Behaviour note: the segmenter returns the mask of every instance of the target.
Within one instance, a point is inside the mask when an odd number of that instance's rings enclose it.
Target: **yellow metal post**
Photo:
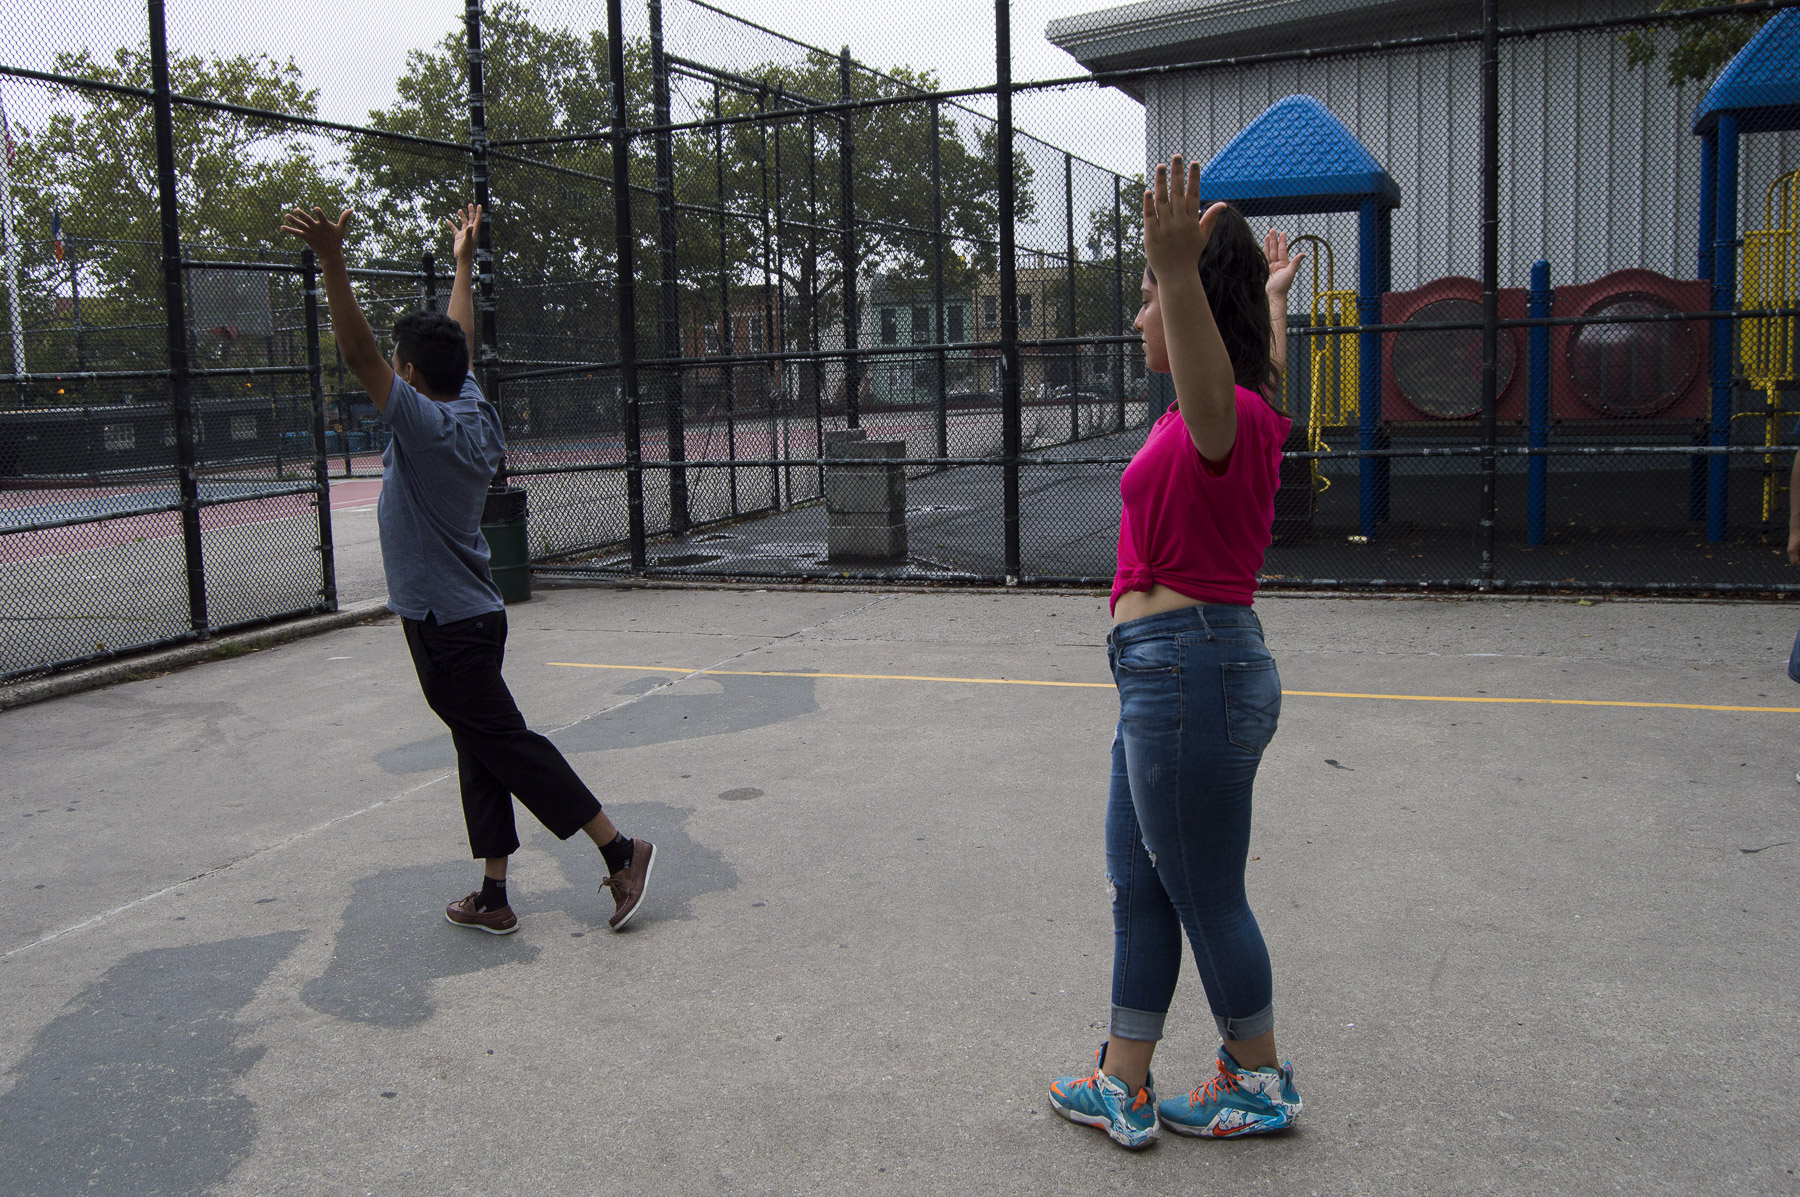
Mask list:
[[[1741,305],[1747,309],[1793,308],[1800,293],[1800,273],[1796,260],[1796,230],[1800,225],[1800,170],[1779,176],[1769,187],[1765,201],[1765,229],[1745,233],[1740,285]],[[1765,316],[1740,321],[1739,359],[1748,383],[1767,395],[1765,411],[1745,414],[1762,418],[1765,423],[1765,447],[1773,448],[1780,444],[1782,409],[1779,384],[1794,379],[1795,322],[1793,316]],[[1763,457],[1762,517],[1765,524],[1775,523],[1779,509],[1781,482],[1773,454]]]
[[[1346,334],[1322,335],[1316,332],[1309,339],[1310,380],[1307,443],[1311,451],[1329,451],[1323,430],[1358,423],[1360,352],[1357,338]],[[1310,256],[1312,293],[1311,324],[1313,329],[1349,328],[1358,325],[1357,292],[1335,288],[1335,263],[1331,245],[1322,238],[1311,234],[1292,238],[1289,250],[1309,242],[1318,249]],[[1311,471],[1315,494],[1321,493],[1331,485],[1314,458]],[[1322,258],[1324,263],[1323,288],[1320,272]]]

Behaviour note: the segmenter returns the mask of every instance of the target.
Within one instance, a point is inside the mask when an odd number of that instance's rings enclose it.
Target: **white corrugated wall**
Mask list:
[[[1631,69],[1619,34],[1609,31],[1504,41],[1501,46],[1500,121],[1501,286],[1524,286],[1536,258],[1549,259],[1554,283],[1586,282],[1616,268],[1640,266],[1685,279],[1696,274],[1700,140],[1688,130],[1705,87],[1669,88],[1660,64]],[[1403,198],[1393,222],[1393,288],[1404,291],[1440,276],[1479,274],[1479,45],[1467,45],[1310,62],[1294,62],[1161,78],[1146,82],[1147,162],[1154,164],[1177,150],[1204,161],[1270,104],[1287,95],[1304,92],[1320,99],[1359,137],[1399,182]],[[1747,135],[1740,144],[1740,231],[1763,227],[1764,192],[1777,173],[1800,167],[1800,134]],[[1339,288],[1355,287],[1356,231],[1354,214],[1263,220],[1323,236],[1334,246]],[[1577,19],[1573,5],[1506,11],[1507,24]]]

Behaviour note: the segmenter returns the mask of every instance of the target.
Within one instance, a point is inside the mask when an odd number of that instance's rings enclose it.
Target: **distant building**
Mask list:
[[[1018,309],[1018,337],[1021,342],[1061,339],[1072,335],[1069,313],[1070,277],[1066,259],[1039,251],[1020,253],[1015,272]],[[1114,351],[1106,348],[1020,345],[1020,394],[1029,401],[1072,386],[1078,389],[1111,390]],[[978,321],[977,340],[996,341],[1000,335],[1000,285],[998,275],[984,274],[977,277],[974,296]],[[1104,289],[1103,303],[1110,310],[1111,278],[1096,273],[1085,263],[1077,279],[1075,336],[1112,333],[1111,327],[1085,327],[1079,318],[1084,287],[1090,290],[1098,282]],[[998,357],[995,349],[981,350],[977,375],[981,388],[998,394]],[[1127,378],[1143,378],[1141,357],[1133,353]],[[1122,284],[1127,301],[1136,295],[1138,280],[1134,276]]]
[[[942,312],[943,340],[939,342],[938,321],[930,280],[905,279],[892,271],[878,276],[859,299],[861,345],[878,349],[909,345],[960,344],[981,338],[974,328],[972,303],[967,295],[946,295]],[[934,402],[937,397],[937,357],[935,351],[916,354],[880,354],[863,359],[865,401],[887,406]],[[966,392],[973,383],[970,350],[947,350],[945,354],[945,391]]]

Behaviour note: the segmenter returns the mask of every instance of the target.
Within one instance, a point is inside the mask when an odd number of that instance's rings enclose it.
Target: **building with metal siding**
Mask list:
[[[1690,121],[1707,88],[1703,83],[1670,88],[1660,64],[1633,68],[1618,30],[1602,29],[1503,39],[1500,48],[1501,286],[1526,286],[1532,261],[1551,261],[1553,283],[1584,282],[1616,269],[1640,266],[1679,278],[1695,278],[1701,148]],[[1123,87],[1146,105],[1146,161],[1153,165],[1179,150],[1203,162],[1274,101],[1298,92],[1319,98],[1366,144],[1402,187],[1402,205],[1393,214],[1393,289],[1406,290],[1443,276],[1479,274],[1479,42],[1308,60],[1218,67],[1136,79]],[[1052,21],[1046,35],[1089,69],[1101,71],[1460,32],[1479,27],[1479,6],[1330,0],[1224,0],[1214,3],[1151,1]],[[1762,227],[1764,189],[1779,174],[1800,165],[1800,134],[1787,132],[1747,138],[1742,147],[1739,228]],[[1642,13],[1647,3],[1552,2],[1501,5],[1502,26],[1525,27]],[[1292,219],[1295,231],[1317,233],[1334,245],[1339,286],[1355,274],[1355,215]]]

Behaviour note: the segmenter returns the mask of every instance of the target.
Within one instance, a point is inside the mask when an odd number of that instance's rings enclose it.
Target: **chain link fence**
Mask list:
[[[1146,376],[1130,320],[1142,261],[1136,220],[1141,182],[1052,144],[1069,96],[1118,88],[1144,104],[1146,162],[1180,151],[1208,164],[1204,186],[1307,256],[1288,301],[1287,371],[1274,401],[1295,419],[1265,584],[1317,587],[1764,592],[1792,589],[1785,558],[1794,376],[1795,41],[1786,4],[1555,6],[1406,8],[1335,3],[1099,12],[1052,22],[1048,33],[1087,73],[954,89],[914,61],[867,62],[790,38],[695,0],[668,0],[615,13],[627,105],[607,128],[543,138],[534,152],[604,146],[623,156],[633,196],[613,227],[633,247],[634,361],[617,379],[620,429],[630,424],[629,372],[637,381],[638,440],[575,471],[550,463],[514,474],[560,513],[534,529],[546,564],[562,572],[1106,582],[1112,571],[1120,470],[1171,396],[1166,379]],[[869,474],[874,467],[827,462],[827,434],[848,428],[899,446],[886,461],[905,472],[903,534],[870,554],[834,554],[828,473]],[[579,28],[579,14],[535,7],[539,28]],[[1011,15],[1003,4],[992,27],[1005,48]]]
[[[1307,256],[1287,301],[1286,372],[1274,402],[1294,418],[1265,584],[1386,588],[1767,592],[1793,589],[1784,560],[1793,423],[1800,44],[1792,3],[1360,4],[1348,0],[1104,10],[1053,20],[1046,34],[1079,68],[1015,80],[1011,65],[1038,33],[1014,29],[1007,3],[870,24],[852,47],[815,46],[696,0],[617,0],[604,15],[569,0],[494,0],[445,11],[443,29],[339,65],[327,46],[282,61],[192,3],[150,4],[151,22],[67,0],[55,22],[11,8],[0,82],[9,128],[5,248],[13,371],[0,379],[1,676],[334,604],[328,481],[378,470],[383,430],[342,363],[278,213],[295,201],[356,208],[354,279],[376,330],[447,291],[438,221],[473,194],[490,212],[478,258],[479,367],[509,435],[503,483],[527,489],[534,560],[562,574],[1104,583],[1112,573],[1120,471],[1173,394],[1146,370],[1136,334],[1141,177],[1103,150],[1118,141],[1147,164],[1179,151],[1207,164],[1204,187]],[[1122,94],[1144,117],[1108,126]]]

